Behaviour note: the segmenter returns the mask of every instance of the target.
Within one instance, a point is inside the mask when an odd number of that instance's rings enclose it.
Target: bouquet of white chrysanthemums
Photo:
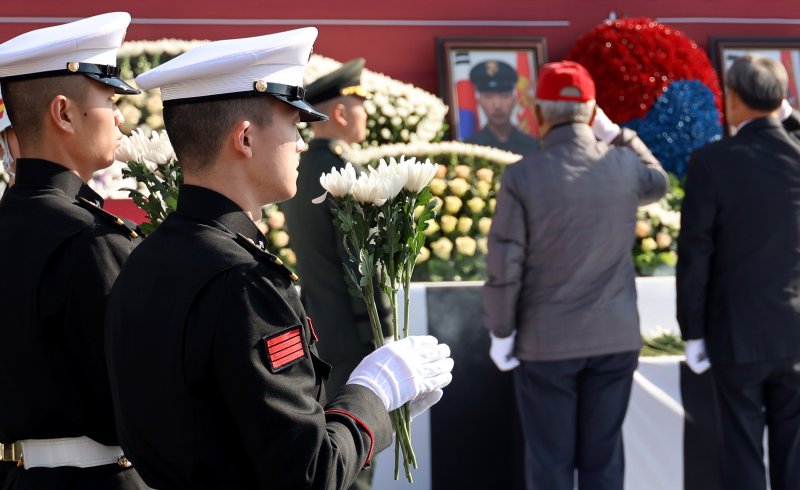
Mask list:
[[[378,286],[389,296],[394,312],[394,339],[405,338],[408,334],[409,293],[411,279],[417,256],[424,244],[424,231],[427,221],[434,217],[436,203],[428,186],[438,168],[428,160],[421,162],[401,157],[399,162],[392,158],[388,162],[381,160],[379,166],[357,176],[355,169],[350,163],[340,170],[334,169],[320,177],[320,182],[326,193],[313,201],[321,204],[329,194],[333,198],[337,212],[334,219],[335,224],[342,232],[349,261],[344,264],[344,274],[350,293],[366,302],[376,348],[384,344],[384,337],[375,300],[375,291]],[[410,465],[417,467],[416,459],[411,445],[409,408],[407,404],[392,413],[396,434],[395,457],[395,480],[399,475],[399,450],[403,453],[406,477],[411,481]],[[398,332],[398,294],[401,284],[403,288],[403,333]],[[380,283],[375,285],[376,276]]]
[[[168,138],[166,131],[153,131],[148,138],[141,129],[137,129],[128,137],[124,137],[116,152],[115,159],[128,165],[122,169],[122,177],[135,179],[138,188],[124,188],[137,206],[145,211],[148,221],[140,225],[142,232],[147,236],[177,207],[178,189],[183,180],[182,172]]]

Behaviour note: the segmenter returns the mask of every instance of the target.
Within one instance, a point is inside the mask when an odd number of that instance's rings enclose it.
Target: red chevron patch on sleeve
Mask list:
[[[296,326],[264,339],[268,361],[269,361],[271,371],[276,372],[286,368],[299,361],[307,356],[307,350],[303,341],[301,326]]]

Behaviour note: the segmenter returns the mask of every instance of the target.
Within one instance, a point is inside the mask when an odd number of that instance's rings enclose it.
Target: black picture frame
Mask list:
[[[774,58],[782,62],[787,70],[789,77],[788,99],[793,108],[800,109],[800,37],[772,38],[748,37],[710,37],[709,42],[710,55],[719,77],[721,87],[724,94],[725,88],[725,72],[736,57],[748,54],[757,54]]]

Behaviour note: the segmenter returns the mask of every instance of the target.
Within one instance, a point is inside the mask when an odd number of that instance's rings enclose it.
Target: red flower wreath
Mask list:
[[[614,122],[623,123],[635,118],[642,118],[673,80],[699,80],[713,92],[718,110],[722,114],[722,94],[716,73],[712,67],[706,54],[691,40],[673,28],[646,18],[609,21],[597,27],[582,37],[574,44],[566,58],[582,64],[591,74],[596,84],[598,104]]]

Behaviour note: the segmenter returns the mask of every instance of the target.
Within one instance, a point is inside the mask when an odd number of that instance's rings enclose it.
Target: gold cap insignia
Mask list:
[[[495,74],[499,71],[499,67],[497,62],[493,61],[491,61],[486,63],[486,74],[491,77],[495,76]]]
[[[72,61],[67,63],[67,68],[70,72],[75,73],[79,70],[80,66],[80,64],[81,63]]]
[[[132,464],[124,455],[122,455],[117,458],[117,464],[120,466],[124,468],[129,468],[133,465]]]
[[[372,94],[368,91],[361,85],[356,85],[341,89],[339,93],[343,96],[353,95],[365,99],[372,99]]]
[[[257,80],[254,85],[255,90],[262,93],[267,91],[268,85],[264,80]]]

